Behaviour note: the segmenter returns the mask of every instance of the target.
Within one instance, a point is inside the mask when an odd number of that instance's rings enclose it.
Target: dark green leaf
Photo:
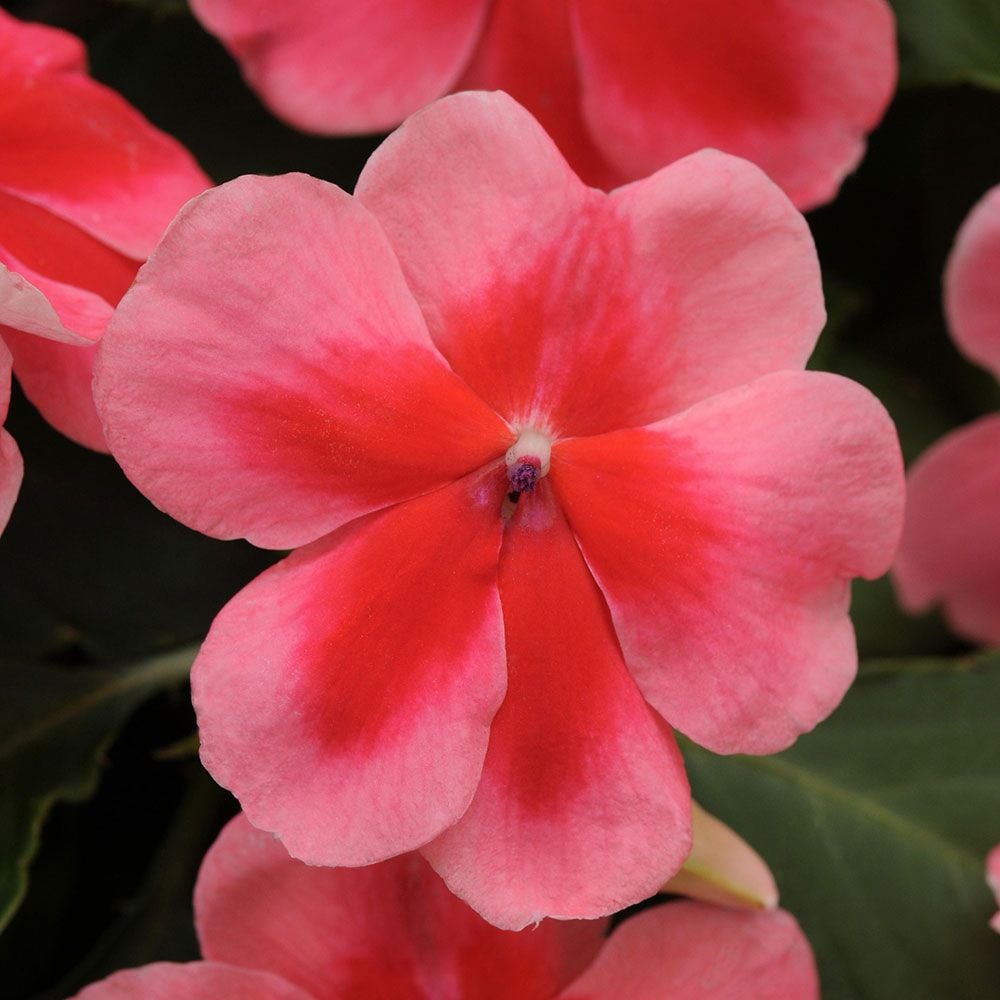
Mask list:
[[[0,929],[8,923],[27,890],[28,867],[37,849],[41,827],[51,806],[58,800],[79,801],[92,793],[99,777],[101,756],[126,718],[144,700],[162,688],[185,679],[195,652],[190,648],[143,662],[125,670],[61,670],[39,665],[0,664],[0,908]]]
[[[826,999],[976,1000],[993,995],[1000,980],[1000,942],[986,924],[995,905],[984,881],[984,856],[1000,835],[1000,655],[975,659],[898,661],[873,666],[833,717],[782,755],[760,758],[721,758],[693,746],[685,750],[695,797],[703,806],[736,829],[770,862],[782,893],[782,903],[798,917],[817,952]]]
[[[1000,4],[995,0],[892,0],[897,16],[900,41],[902,81],[910,84],[967,82],[994,89],[1000,89]]]

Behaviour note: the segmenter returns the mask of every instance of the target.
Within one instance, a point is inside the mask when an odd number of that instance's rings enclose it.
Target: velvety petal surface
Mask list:
[[[451,372],[432,343],[392,251],[373,216],[340,189],[302,174],[275,178],[243,177],[201,196],[186,207],[118,308],[104,338],[97,366],[95,395],[112,451],[134,483],[161,508],[195,529],[223,538],[243,536],[265,547],[286,548],[306,543],[361,514],[436,488],[502,455],[512,438],[506,425]]]
[[[497,926],[517,929],[547,916],[567,918],[604,916],[655,893],[680,866],[690,847],[690,794],[682,762],[671,732],[646,704],[623,662],[606,606],[544,481],[538,492],[522,499],[506,530],[500,564],[500,590],[505,625],[508,671],[507,696],[495,719],[481,781],[467,814],[423,851],[451,889]]]
[[[205,957],[275,973],[307,990],[315,1000],[340,1000],[345,997],[374,997],[449,1000],[548,1000],[587,966],[599,950],[605,928],[604,922],[546,922],[518,934],[493,928],[453,895],[419,855],[410,854],[361,869],[313,868],[291,858],[274,838],[255,829],[240,815],[228,825],[204,860],[195,893],[196,922]]]
[[[358,521],[296,553],[255,580],[229,603],[217,617],[193,669],[192,681],[204,763],[219,783],[235,792],[253,825],[277,833],[291,854],[313,864],[361,866],[417,847],[457,820],[467,808],[479,778],[493,716],[504,696],[505,680],[501,615],[496,583],[503,475],[496,469]]]
[[[885,0],[827,0],[822,4],[804,4],[797,0],[699,0],[626,0],[611,5],[602,0],[573,0],[585,118],[607,159],[631,179],[649,174],[664,164],[708,146],[744,157],[760,165],[803,210],[829,200],[863,156],[866,135],[880,121],[894,89],[897,71],[893,14]]]
[[[272,975],[214,962],[195,962],[187,964],[162,962],[119,972],[79,992],[73,1000],[315,1000],[297,987]]]
[[[335,0],[318,4],[311,0],[285,0],[281,4],[249,0],[192,0],[192,9],[204,26],[221,39],[239,62],[249,83],[274,112],[299,128],[319,132],[370,132],[388,129],[425,104],[447,92],[458,77],[474,45],[488,6],[487,0]]]
[[[813,1000],[819,999],[819,981],[811,948],[793,916],[781,910],[759,913],[730,910],[704,903],[687,901],[658,906],[628,919],[615,930],[591,968],[560,995],[560,1000],[665,1000]]]
[[[564,0],[494,0],[479,45],[455,90],[503,90],[531,112],[556,143],[577,174],[589,184],[607,189],[626,179],[606,162],[595,144],[583,119],[569,4]]]
[[[803,367],[824,321],[818,263],[807,225],[781,192],[754,166],[716,152],[699,153],[609,197],[581,186],[531,115],[505,95],[474,93],[446,98],[412,117],[376,151],[359,180],[356,196],[376,214],[394,247],[438,347],[463,379],[515,426],[532,425],[560,436],[596,433],[651,422],[706,396],[774,369]],[[464,150],[461,157],[445,154],[456,147]]]
[[[991,189],[974,207],[960,229],[946,268],[944,283],[945,307],[951,333],[957,344],[971,359],[988,368],[1000,379],[1000,235],[1000,185]]]
[[[674,727],[715,752],[775,753],[825,717],[838,703],[857,669],[855,642],[848,614],[850,578],[881,576],[893,558],[901,526],[903,495],[902,464],[894,428],[882,405],[861,386],[833,374],[785,372],[766,376],[744,387],[713,397],[677,416],[646,428],[556,444],[550,477],[587,560],[608,601],[627,664],[649,701]]]
[[[1000,491],[1000,416],[993,414],[945,436],[920,457],[909,470],[905,527],[893,575],[902,604],[915,613],[940,602],[946,618],[955,630],[975,641],[1000,647],[1000,529],[996,501]]]
[[[23,23],[0,10],[0,133],[17,139],[0,144],[0,191],[45,210],[138,262],[147,256],[179,206],[211,184],[184,147],[154,127],[119,95],[86,75],[84,50],[77,40],[58,30]]]

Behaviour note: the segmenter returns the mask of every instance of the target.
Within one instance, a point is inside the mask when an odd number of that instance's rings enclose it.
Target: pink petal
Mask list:
[[[916,461],[909,471],[906,517],[900,549],[893,573],[902,604],[914,613],[941,602],[946,617],[956,631],[978,642],[1000,647],[1000,521],[997,517],[996,499],[1000,490],[1000,415],[981,419],[942,438]]]
[[[1000,184],[990,190],[974,207],[960,229],[946,268],[944,283],[945,307],[952,335],[958,345],[970,358],[988,368],[1000,379],[1000,226]]]
[[[399,123],[404,117],[447,91],[456,79],[469,56],[485,16],[488,0],[328,0],[318,6],[314,0],[284,0],[280,3],[262,3],[257,0],[192,0],[192,10],[207,29],[218,36],[239,62],[248,81],[274,113],[304,130],[333,133],[382,131]]]
[[[16,139],[0,145],[0,191],[42,208],[137,262],[146,257],[179,207],[210,184],[184,147],[157,129],[115,92],[86,76],[83,47],[61,31],[23,23],[0,10],[0,49],[6,53],[0,69],[0,134]]]
[[[902,465],[894,429],[881,404],[863,388],[836,375],[787,372],[774,374],[710,399],[656,426],[556,444],[550,477],[587,560],[607,598],[626,661],[648,700],[671,724],[713,751],[767,753],[783,749],[833,710],[855,674],[857,652],[847,610],[852,576],[877,577],[889,567],[900,531],[903,496]]]
[[[459,375],[513,424],[532,423],[559,435],[591,434],[656,420],[705,396],[777,368],[802,367],[824,321],[818,265],[808,227],[780,191],[755,167],[717,153],[702,153],[608,197],[579,185],[535,120],[503,94],[463,94],[440,101],[409,120],[373,155],[358,184],[358,198],[376,213],[396,251],[436,343]],[[443,152],[462,148],[460,158]]]
[[[998,906],[1000,906],[1000,845],[998,845],[988,853],[986,866],[987,874],[987,882],[996,897]],[[990,925],[995,931],[1000,932],[1000,910],[990,920]]]
[[[628,177],[641,177],[669,162],[708,146],[757,162],[803,210],[832,199],[843,179],[862,159],[866,135],[880,121],[894,89],[897,71],[893,15],[885,0],[829,0],[819,5],[804,5],[798,0],[700,0],[627,0],[611,5],[604,0],[573,0],[585,118],[608,160]]]
[[[566,0],[494,0],[483,35],[466,71],[453,90],[503,90],[530,111],[556,143],[577,174],[589,184],[606,188],[614,187],[624,179],[606,162],[595,144],[583,119],[569,6]]]
[[[358,515],[436,488],[502,455],[512,439],[509,429],[447,367],[429,340],[425,325],[377,222],[338,187],[299,174],[278,178],[244,177],[205,194],[185,208],[119,307],[105,337],[97,365],[95,393],[111,449],[132,481],[158,505],[191,527],[222,538],[244,536],[259,545],[284,549],[311,541]]]
[[[86,988],[75,996],[72,1000],[315,1000],[290,983],[271,975],[213,962],[197,962],[182,964],[160,962],[134,969],[122,971]]]
[[[423,851],[451,888],[493,924],[516,929],[547,916],[567,918],[604,916],[655,893],[680,866],[690,847],[690,794],[682,763],[671,734],[644,702],[622,660],[606,607],[561,514],[545,486],[522,501],[507,530],[500,563],[500,585],[508,658],[508,694],[494,721],[483,776],[469,810],[458,823]]]
[[[592,966],[560,996],[560,1000],[660,1000],[805,1000],[819,1000],[819,982],[811,947],[792,916],[781,910],[759,913],[731,910],[702,903],[685,901],[656,907],[628,919],[616,929]]]
[[[496,930],[450,893],[420,856],[411,854],[362,869],[312,868],[290,858],[277,841],[254,828],[240,815],[228,825],[204,860],[195,893],[196,921],[205,957],[275,973],[307,990],[317,1000],[339,1000],[344,997],[475,997],[479,1000],[548,1000],[587,966],[599,950],[604,929],[603,922],[546,922],[521,934]]]
[[[97,351],[97,346],[79,347],[65,344],[0,327],[0,333],[13,355],[16,376],[26,395],[53,427],[79,443],[99,451],[107,451],[102,429],[94,404],[92,390],[93,369]]]
[[[218,615],[193,669],[193,692],[201,733],[203,762],[218,781],[237,795],[253,825],[277,833],[291,854],[313,864],[362,865],[418,847],[458,819],[468,806],[480,774],[492,719],[503,697],[505,684],[501,614],[496,582],[503,476],[494,468],[495,481],[474,477],[359,521],[289,557],[245,588]]]
[[[7,524],[23,478],[23,463],[18,449],[13,439],[2,427],[7,414],[10,396],[11,366],[11,356],[4,343],[0,339],[0,534]]]

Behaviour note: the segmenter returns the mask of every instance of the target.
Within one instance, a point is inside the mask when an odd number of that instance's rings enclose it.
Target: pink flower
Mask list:
[[[679,868],[689,847],[690,796],[682,762],[667,722],[714,751],[765,753],[783,748],[833,710],[856,672],[856,650],[847,611],[849,578],[884,573],[894,553],[901,519],[902,469],[894,430],[882,406],[860,386],[833,375],[800,371],[824,322],[817,258],[804,220],[756,167],[718,152],[703,152],[610,195],[581,185],[535,120],[502,93],[448,97],[414,116],[370,159],[353,197],[312,177],[242,178],[197,199],[182,212],[120,306],[101,350],[95,390],[112,449],[129,476],[156,504],[200,531],[275,548],[302,547],[236,595],[216,619],[192,675],[206,767],[239,797],[252,824],[277,833],[293,856],[318,865],[363,865],[419,848],[456,893],[496,925],[518,928],[547,915],[592,918],[651,895]]]
[[[999,906],[1000,904],[1000,845],[998,845],[988,854],[986,867],[987,873],[987,883],[993,891]],[[990,925],[995,931],[1000,932],[1000,912],[997,912],[990,921]]]
[[[829,200],[863,156],[866,135],[880,120],[895,88],[896,62],[893,15],[885,0],[824,0],[814,5],[792,0],[499,0],[331,0],[192,0],[193,11],[238,59],[249,82],[276,113],[305,130],[329,133],[376,131],[389,128],[431,100],[455,89],[503,89],[529,109],[550,133],[577,172],[588,182],[608,188],[649,174],[665,164],[705,147],[716,147],[758,162],[803,210]]]
[[[55,427],[86,446],[104,448],[103,436],[90,393],[95,341],[100,337],[114,307],[180,205],[211,184],[184,149],[155,128],[117,94],[87,76],[85,51],[78,39],[59,30],[19,21],[0,9],[0,336],[13,356],[14,371],[28,396]],[[10,370],[0,372],[6,385]]]
[[[275,841],[237,816],[224,830],[203,861],[195,892],[196,925],[205,961],[182,965],[161,963],[119,973],[82,991],[76,1000],[179,1000],[337,1000],[348,997],[549,1000],[558,996],[564,1000],[661,1000],[810,1000],[818,997],[817,976],[810,947],[793,917],[781,910],[751,914],[688,901],[657,906],[623,922],[605,942],[606,921],[546,921],[519,934],[495,929],[453,896],[417,854],[363,869],[315,869],[291,859]]]
[[[906,521],[894,577],[902,604],[914,613],[939,603],[953,630],[975,641],[1000,647],[1000,520],[997,516],[997,498],[1000,493],[1000,413],[982,418],[940,439],[910,469]],[[953,338],[966,356],[1000,376],[1000,185],[989,191],[970,213],[959,232],[944,274],[945,311]]]

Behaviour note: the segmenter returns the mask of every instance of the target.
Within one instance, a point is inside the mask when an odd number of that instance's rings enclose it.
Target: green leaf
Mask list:
[[[968,82],[992,89],[1000,89],[1000,4],[995,0],[893,0],[897,17],[901,56],[901,79],[904,84],[951,83]]]
[[[986,925],[995,905],[984,880],[985,854],[1000,838],[1000,655],[972,659],[895,661],[873,668],[851,691],[835,715],[785,753],[771,757],[718,757],[692,745],[684,747],[695,799],[747,839],[773,867],[784,906],[797,916],[817,952],[826,1000],[971,999],[994,995],[1000,976],[1000,939]]]
[[[130,713],[158,690],[186,679],[195,651],[187,648],[119,670],[61,670],[39,665],[0,664],[0,930],[8,923],[26,893],[29,865],[37,850],[42,824],[55,801],[80,801],[94,792],[99,776],[101,757]]]

